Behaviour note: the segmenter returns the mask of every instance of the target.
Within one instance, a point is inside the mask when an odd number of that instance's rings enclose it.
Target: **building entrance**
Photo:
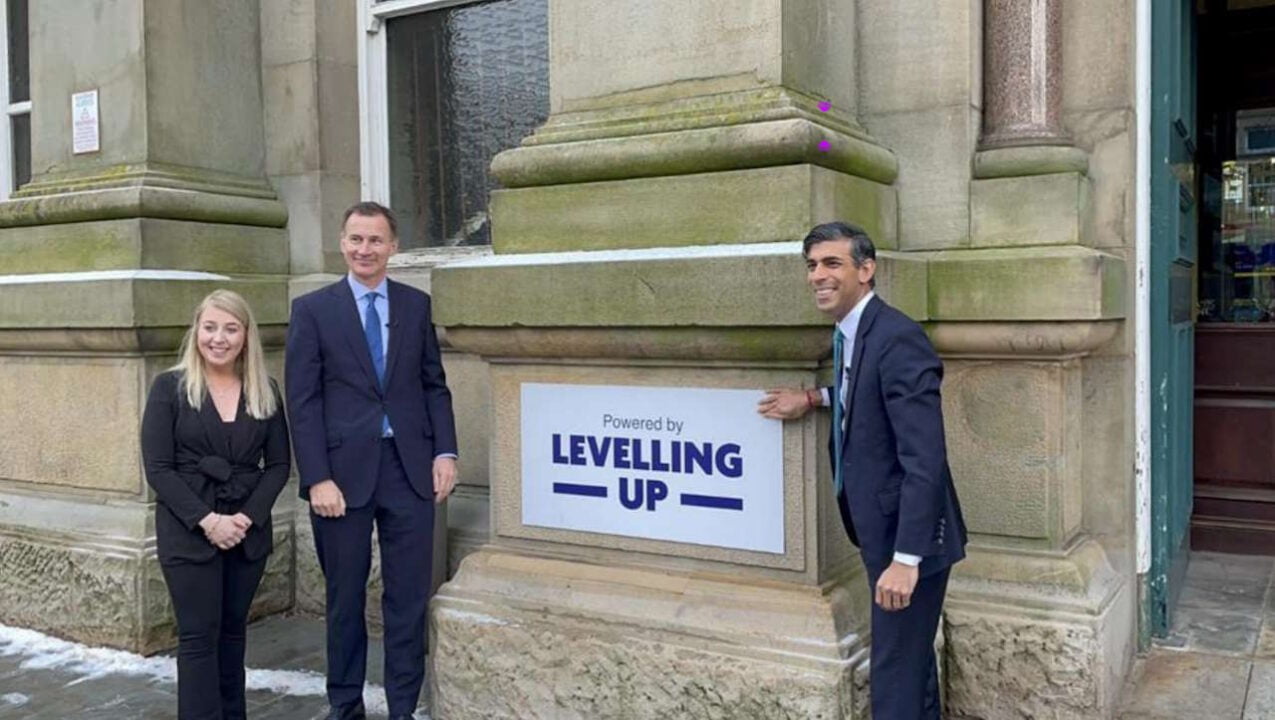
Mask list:
[[[1275,555],[1275,57],[1268,50],[1275,45],[1275,1],[1208,0],[1198,8],[1197,156],[1199,203],[1194,408],[1194,482],[1190,534],[1191,550]]]

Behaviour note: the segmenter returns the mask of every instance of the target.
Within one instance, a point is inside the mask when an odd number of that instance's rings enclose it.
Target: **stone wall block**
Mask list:
[[[260,10],[262,67],[284,65],[308,60],[314,57],[316,50],[316,25],[319,21],[315,0],[261,0]]]
[[[707,586],[654,583],[640,579],[643,572],[613,567],[596,571],[484,550],[467,557],[457,578],[439,591],[431,613],[430,678],[436,716],[459,719],[546,717],[577,719],[608,717],[641,718],[866,718],[866,657],[858,635],[836,636],[847,631],[834,623],[840,589],[824,598],[777,585],[763,591],[767,598],[746,599],[758,590],[745,585],[729,591],[706,578]],[[703,624],[700,632],[687,633],[687,624],[697,624],[705,613],[718,614],[719,623]],[[795,642],[808,648],[800,652],[781,652]],[[720,594],[741,593],[734,603]],[[793,622],[804,628],[795,638]]]
[[[6,579],[0,586],[0,623],[68,636],[87,644],[140,650],[142,603],[138,593],[143,561],[140,553],[112,553],[79,549],[63,544],[48,544],[0,532],[0,575]],[[148,594],[153,594],[154,586],[148,583]]]
[[[944,387],[944,406],[949,458],[968,528],[975,533],[1042,539],[1055,535],[1052,519],[1057,512],[1055,486],[1059,481],[1059,462],[1064,428],[1059,420],[1063,409],[1059,368],[1050,363],[1032,363],[947,360]]]
[[[1089,155],[1088,174],[1091,183],[1090,220],[1093,228],[1092,245],[1099,248],[1133,247],[1135,214],[1134,150],[1135,118],[1132,110],[1071,111],[1064,114],[1065,121],[1078,147],[1083,148]]]
[[[1022,718],[1052,718],[1060,720],[1090,720],[1113,717],[1119,701],[1120,690],[1135,649],[1135,595],[1132,582],[1115,575],[1109,567],[1089,579],[1096,591],[1096,577],[1105,577],[1117,585],[1093,595],[1083,608],[1064,604],[1054,597],[1036,595],[1027,610],[1020,604],[1006,604],[990,597],[972,600],[966,595],[970,586],[958,580],[945,607],[946,662],[949,675],[947,711],[952,717],[988,720],[1018,720]],[[1015,585],[1021,591],[1048,587],[1023,583]]]
[[[1063,321],[1119,319],[1126,315],[1126,264],[1122,257],[1079,246],[1046,246],[935,252],[928,256],[929,318],[953,321],[1003,320],[1008,321]]]
[[[802,720],[821,717],[867,720],[866,673],[857,678],[852,668],[808,669],[681,645],[673,640],[652,640],[637,628],[611,627],[519,615],[513,618],[484,616],[467,607],[442,609],[434,614],[430,637],[438,639],[431,649],[434,672],[430,673],[434,715],[459,720],[517,720],[531,716],[581,720],[607,717],[652,720],[675,717],[693,720],[725,717],[758,720]],[[488,691],[493,684],[505,689],[498,694]]]
[[[498,190],[492,196],[493,244],[497,253],[677,246],[800,240],[813,224],[839,218],[854,220],[865,227],[885,250],[894,247],[894,230],[897,213],[893,191],[887,186],[810,165],[789,166],[663,177]]]
[[[634,5],[617,5],[609,0],[561,0],[550,4],[551,111],[555,113],[605,103],[613,96],[656,87],[664,94],[707,94],[762,84],[778,84],[781,72],[781,3],[775,0],[709,0],[688,4],[680,0],[654,0]]]
[[[1134,94],[1134,77],[1135,3],[1130,0],[1065,0],[1062,4],[1062,65],[1061,72],[1063,111],[1105,109],[1132,109]]]
[[[79,359],[0,356],[0,470],[0,478],[41,485],[82,488],[112,493],[137,494],[141,489],[140,452],[137,440],[138,424],[120,422],[120,418],[140,418],[145,389],[141,387],[137,361],[122,359]],[[74,443],[67,443],[67,418],[77,418]]]
[[[961,106],[978,106],[982,101],[977,87],[981,81],[981,0],[958,0],[937,3],[926,0],[896,0],[892,2],[858,2],[858,36],[860,59],[860,92],[862,113],[874,115]]]
[[[320,157],[320,167],[327,172],[357,175],[360,167],[359,122],[358,65],[319,60],[315,69],[317,93],[316,104],[306,109],[313,115],[317,110],[318,120],[315,139]]]
[[[1099,678],[1093,665],[1100,652],[1100,640],[1092,627],[1081,624],[1050,622],[1042,618],[1023,618],[1007,608],[1004,614],[992,615],[949,609],[945,613],[949,679],[947,712],[955,717],[974,717],[986,720],[1006,720],[1028,717],[1088,720],[1099,716]]]
[[[864,114],[863,123],[870,133],[898,156],[899,172],[896,184],[899,200],[899,247],[904,250],[925,250],[968,246],[970,218],[969,185],[971,174],[971,159],[979,126],[979,111],[968,104],[961,104],[884,114]]]
[[[1001,247],[1043,245],[1090,245],[1093,241],[1086,231],[1089,215],[1089,181],[1083,174],[1071,172],[1020,177],[973,180],[970,191],[971,217],[971,243],[973,247]]]
[[[319,103],[315,64],[303,61],[284,65],[263,67],[261,71],[264,95],[267,100],[264,109],[265,130],[269,138],[265,150],[265,172],[271,175],[297,174],[321,169],[318,118],[316,111]]]

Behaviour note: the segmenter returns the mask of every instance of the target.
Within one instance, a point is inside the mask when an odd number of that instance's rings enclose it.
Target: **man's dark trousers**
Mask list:
[[[344,517],[326,518],[311,513],[319,561],[325,577],[327,604],[328,697],[332,707],[346,707],[361,700],[365,676],[367,645],[365,615],[366,585],[370,570],[372,526],[375,520],[381,555],[383,590],[382,605],[385,633],[385,688],[390,716],[413,713],[424,678],[426,613],[431,576],[434,509],[432,500],[423,499],[410,485],[392,438],[381,440],[379,470],[371,500],[360,508],[348,508]]]
[[[870,687],[881,692],[871,692],[872,717],[884,720],[941,720],[941,711],[936,658],[933,649],[950,570],[946,568],[919,579],[908,606],[899,611],[886,611],[874,602],[872,606],[871,637]],[[876,582],[886,567],[868,567],[869,592],[875,594]],[[929,664],[923,673],[914,665],[923,657]]]

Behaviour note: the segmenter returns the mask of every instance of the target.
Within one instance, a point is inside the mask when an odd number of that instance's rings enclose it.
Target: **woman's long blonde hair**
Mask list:
[[[234,316],[244,328],[244,344],[235,364],[235,368],[242,381],[242,391],[247,412],[251,417],[262,420],[272,417],[280,408],[266,370],[258,326],[247,302],[238,294],[230,290],[218,289],[209,294],[196,306],[191,324],[186,333],[179,351],[179,361],[171,369],[181,373],[180,385],[191,408],[199,410],[207,390],[204,359],[198,348],[198,331],[201,316],[206,309],[215,308]]]

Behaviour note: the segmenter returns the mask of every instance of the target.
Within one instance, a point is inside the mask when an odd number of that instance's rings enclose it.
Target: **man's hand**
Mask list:
[[[250,529],[253,524],[252,519],[242,512],[229,516],[229,520],[237,527],[245,533]]]
[[[245,535],[245,530],[238,527],[229,516],[209,512],[199,523],[210,543],[222,550],[229,550],[242,541]]]
[[[454,488],[456,480],[457,466],[455,458],[447,457],[435,457],[433,464],[433,483],[436,503],[442,503]]]
[[[783,420],[793,420],[802,418],[811,408],[812,404],[821,404],[818,390],[786,389],[770,389],[758,404],[758,412],[767,418]]]
[[[895,561],[885,570],[879,578],[875,589],[875,602],[883,609],[887,611],[895,611],[905,609],[909,604],[919,576],[919,568]]]
[[[311,508],[316,514],[322,517],[333,518],[344,516],[346,509],[345,498],[334,480],[329,479],[317,483],[310,488],[309,496]]]

